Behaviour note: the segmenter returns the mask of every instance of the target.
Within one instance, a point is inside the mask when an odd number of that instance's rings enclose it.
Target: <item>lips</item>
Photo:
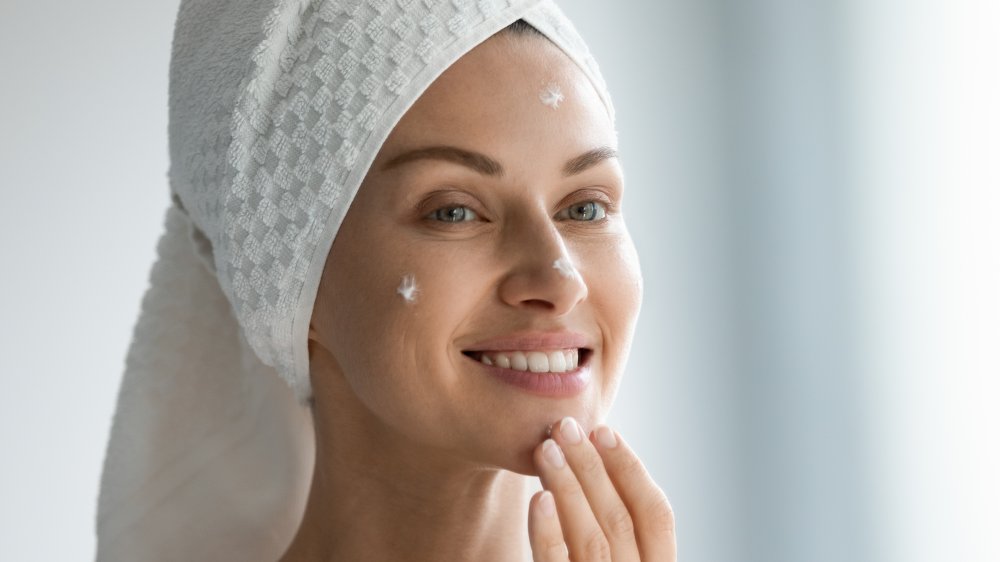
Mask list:
[[[479,341],[463,351],[465,355],[486,365],[518,371],[528,371],[538,373],[557,373],[572,372],[585,362],[591,353],[589,338],[582,334],[565,331],[558,332],[523,332]]]
[[[571,372],[577,369],[581,362],[581,358],[586,359],[590,351],[584,347],[558,350],[536,350],[488,351],[466,352],[466,355],[488,366],[496,366],[500,368],[537,373],[560,373]]]
[[[534,394],[552,397],[567,397],[577,394],[585,388],[590,378],[589,360],[592,355],[590,340],[585,335],[569,332],[543,332],[516,334],[480,341],[462,351],[463,355],[480,364],[484,371],[503,382]]]
[[[462,352],[507,351],[547,351],[577,348],[592,348],[591,339],[582,334],[565,331],[558,332],[529,332],[517,333],[479,341],[472,344],[465,348]]]

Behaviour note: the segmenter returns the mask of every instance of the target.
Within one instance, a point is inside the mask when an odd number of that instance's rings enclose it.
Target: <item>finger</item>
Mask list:
[[[553,439],[548,439],[535,449],[534,458],[544,488],[553,494],[563,534],[569,550],[570,556],[574,561],[611,561],[610,545],[597,521],[578,480],[567,464],[563,453]]]
[[[535,494],[530,500],[528,521],[529,529],[529,539],[534,562],[569,562],[568,553],[557,514],[552,492],[542,491]]]
[[[600,426],[591,433],[590,438],[603,459],[607,472],[632,516],[636,535],[642,560],[676,562],[676,542],[674,514],[665,495],[652,479],[640,460],[619,435],[605,426]]]
[[[553,432],[553,437],[560,446],[566,457],[568,464],[582,488],[587,501],[610,546],[612,560],[616,562],[639,562],[639,552],[630,513],[611,480],[604,466],[604,461],[592,443],[584,438],[584,434],[577,422],[571,418],[564,418]]]

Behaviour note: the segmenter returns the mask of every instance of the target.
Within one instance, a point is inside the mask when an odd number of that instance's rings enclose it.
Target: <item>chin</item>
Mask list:
[[[539,476],[534,463],[534,450],[549,437],[550,427],[566,416],[573,416],[587,433],[604,420],[605,414],[604,408],[599,408],[589,403],[578,400],[563,401],[557,406],[553,405],[545,409],[545,413],[540,415],[523,416],[511,415],[508,420],[520,420],[524,424],[517,435],[508,434],[502,437],[500,431],[509,432],[513,427],[496,428],[497,433],[489,443],[484,443],[491,464],[505,470],[527,476]]]
[[[538,477],[539,474],[534,464],[533,457],[533,449],[520,452],[512,461],[511,465],[500,467],[505,470],[525,476],[534,477]]]

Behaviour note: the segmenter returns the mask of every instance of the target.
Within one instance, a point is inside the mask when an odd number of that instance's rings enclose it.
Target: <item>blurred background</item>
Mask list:
[[[601,64],[615,99],[628,187],[626,210],[643,263],[646,297],[629,368],[611,421],[630,440],[671,498],[678,517],[681,560],[688,562],[998,561],[1000,553],[1000,101],[1000,4],[984,0],[699,0],[627,1],[562,1]],[[167,72],[177,0],[148,3],[107,0],[47,3],[5,0],[0,5],[0,227],[2,318],[0,325],[0,561],[93,559],[97,487],[120,376],[167,204]]]

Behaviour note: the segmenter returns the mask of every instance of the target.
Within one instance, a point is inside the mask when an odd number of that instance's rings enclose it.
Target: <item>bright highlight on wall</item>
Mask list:
[[[985,562],[1000,559],[1000,509],[1000,294],[1000,33],[1000,5],[992,1],[852,2],[850,19],[856,42],[851,46],[852,78],[851,93],[858,125],[851,144],[856,182],[852,188],[862,214],[859,252],[862,263],[870,403],[874,415],[876,488],[882,559],[904,561],[955,560]]]

